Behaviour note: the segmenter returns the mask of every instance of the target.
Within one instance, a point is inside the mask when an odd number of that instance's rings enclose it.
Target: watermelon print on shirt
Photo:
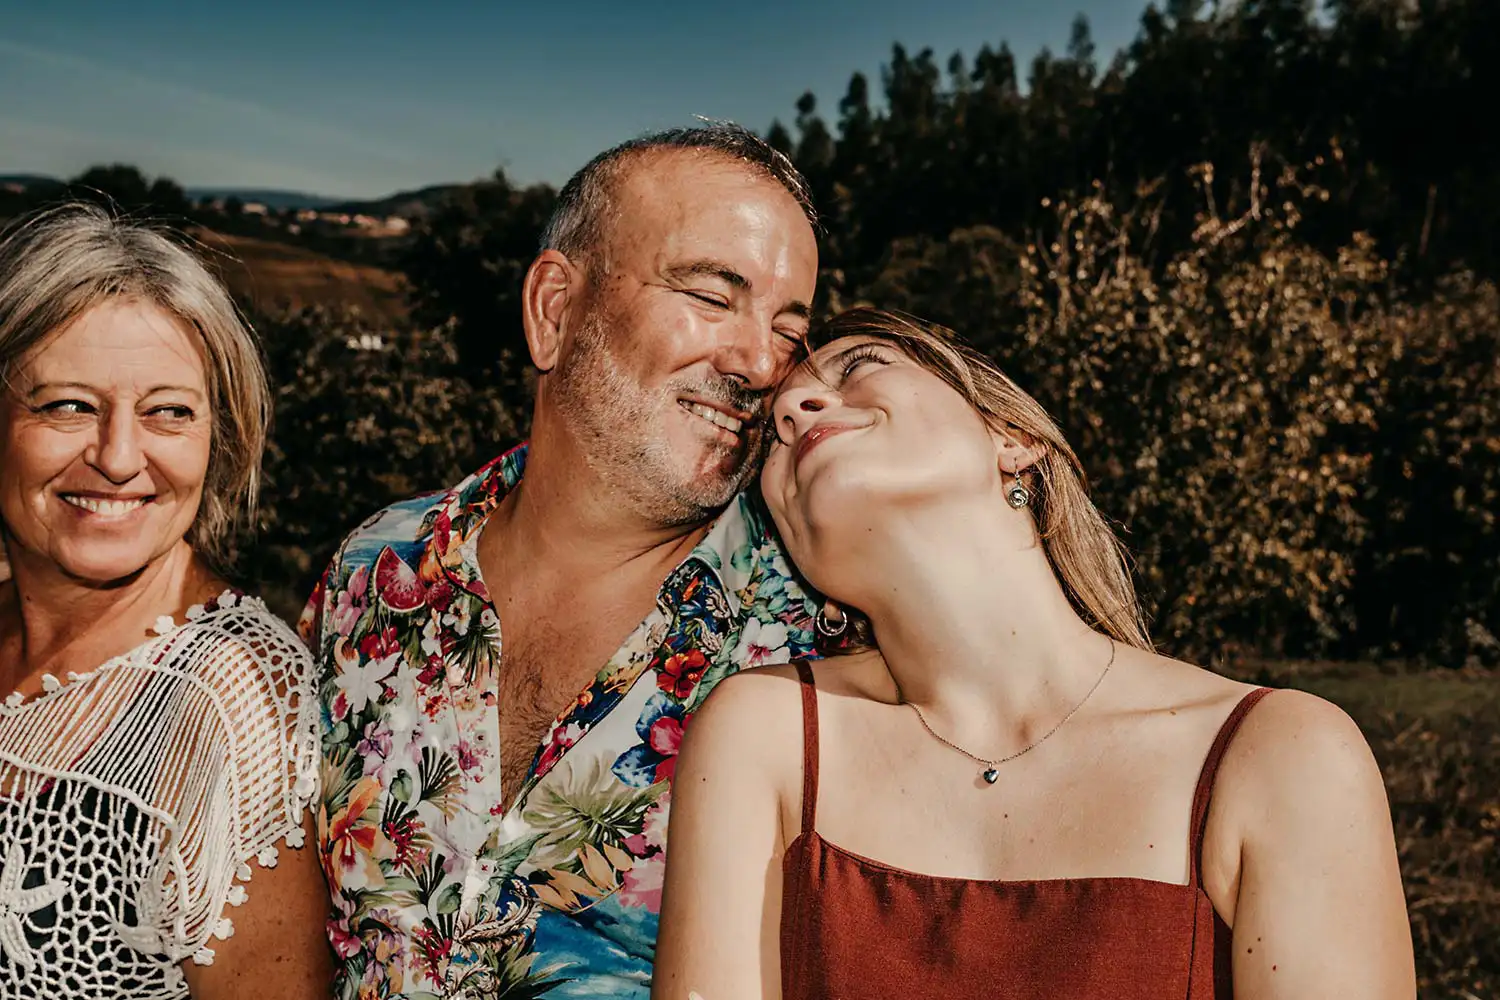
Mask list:
[[[552,723],[514,804],[501,802],[496,680],[503,639],[473,552],[484,519],[523,475],[525,446],[497,459],[448,493],[416,498],[383,510],[349,537],[313,594],[300,625],[322,671],[323,797],[319,818],[320,848],[334,903],[328,931],[338,959],[336,998],[648,997],[665,861],[669,787],[681,738],[693,712],[717,681],[739,669],[812,655],[814,605],[793,577],[762,508],[745,496],[736,499],[662,586],[655,609]]]

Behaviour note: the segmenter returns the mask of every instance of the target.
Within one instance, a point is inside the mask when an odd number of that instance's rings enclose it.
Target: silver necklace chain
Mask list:
[[[1110,657],[1103,670],[1090,688],[1068,713],[1043,735],[1021,749],[1001,758],[992,760],[982,758],[945,738],[932,729],[916,704],[908,702],[925,731],[939,742],[986,768],[980,775],[987,784],[994,784],[998,777],[998,767],[1023,755],[1034,749],[1055,733],[1079,711],[1099,687],[1115,661],[1117,648],[1113,639],[1108,637],[1110,644]]]

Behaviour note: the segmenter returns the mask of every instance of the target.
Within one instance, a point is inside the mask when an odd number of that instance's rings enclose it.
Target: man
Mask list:
[[[812,213],[803,180],[787,160],[750,132],[725,124],[652,135],[601,154],[567,184],[523,287],[524,328],[538,378],[531,439],[446,493],[404,501],[376,515],[346,541],[304,613],[304,634],[324,668],[324,793],[320,840],[335,907],[329,934],[341,961],[340,996],[643,996],[648,993],[665,856],[669,783],[684,726],[715,682],[741,667],[787,660],[811,651],[813,606],[793,579],[764,515],[743,491],[753,484],[769,428],[769,394],[797,357],[808,323],[818,263]]]

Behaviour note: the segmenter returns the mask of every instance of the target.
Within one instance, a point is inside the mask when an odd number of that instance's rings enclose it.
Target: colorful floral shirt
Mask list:
[[[322,670],[323,755],[320,842],[334,905],[328,931],[340,961],[336,997],[647,997],[665,860],[670,781],[685,725],[714,684],[738,669],[812,654],[814,606],[791,574],[764,512],[748,497],[738,497],[661,587],[655,608],[551,725],[514,804],[502,803],[496,675],[502,652],[501,627],[476,563],[475,542],[486,516],[523,474],[525,446],[500,457],[447,494],[415,498],[383,510],[348,538],[309,602],[301,628]]]

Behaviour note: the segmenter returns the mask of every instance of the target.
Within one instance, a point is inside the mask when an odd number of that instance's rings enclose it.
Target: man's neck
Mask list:
[[[717,512],[693,524],[656,524],[584,464],[558,455],[557,450],[532,444],[523,477],[488,518],[478,546],[481,567],[500,567],[507,578],[516,567],[529,584],[547,588],[550,582],[608,581],[610,586],[628,586],[635,580],[659,582],[688,556],[709,531]],[[487,581],[493,591],[496,581]]]

